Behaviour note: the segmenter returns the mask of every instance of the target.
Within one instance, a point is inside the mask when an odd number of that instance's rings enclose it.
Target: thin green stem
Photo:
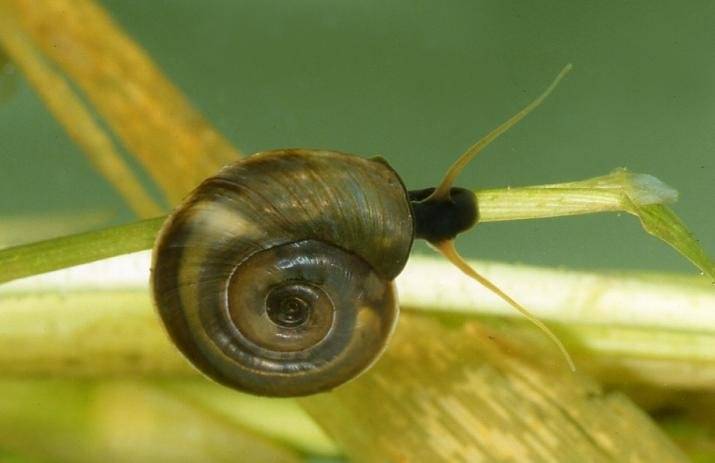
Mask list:
[[[655,177],[646,174],[632,173],[624,169],[616,169],[608,175],[572,182],[534,186],[482,190],[476,191],[481,222],[505,221],[554,217],[618,211],[631,212],[632,204],[643,206],[673,202],[677,200],[678,192]]]
[[[577,182],[516,188],[507,188],[476,192],[481,222],[486,222],[563,216],[612,211],[623,211],[638,216],[647,232],[653,234],[674,247],[703,271],[715,279],[715,271],[713,264],[695,238],[673,212],[661,205],[677,199],[677,192],[652,176],[632,173],[619,169],[608,175]],[[0,250],[0,283],[28,276],[151,248],[165,217],[160,217],[117,227],[58,238]]]
[[[28,276],[42,273],[151,248],[164,219],[160,217],[96,231],[82,233],[9,248],[0,251],[0,283]]]

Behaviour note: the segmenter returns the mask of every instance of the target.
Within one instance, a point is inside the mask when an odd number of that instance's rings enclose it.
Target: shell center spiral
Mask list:
[[[295,283],[274,287],[268,294],[266,302],[266,309],[268,317],[272,322],[278,326],[285,328],[296,328],[305,324],[309,321],[314,307],[320,295],[316,293],[319,289],[307,285]]]

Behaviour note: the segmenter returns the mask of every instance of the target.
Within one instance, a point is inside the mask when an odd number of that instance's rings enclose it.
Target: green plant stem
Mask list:
[[[161,217],[96,231],[82,233],[9,248],[0,251],[0,283],[12,280],[120,255],[151,248],[165,218]]]
[[[617,169],[606,175],[579,181],[533,186],[493,189],[477,191],[477,195],[481,222],[516,220],[565,216],[614,211],[631,212],[630,202],[636,205],[643,206],[673,202],[677,200],[678,192],[651,175],[632,173],[624,169]]]
[[[8,215],[3,216],[0,222],[0,249],[10,246],[14,246],[80,232],[91,229],[97,229],[110,223],[116,214],[109,210],[85,210],[87,211],[60,212]]]
[[[490,190],[476,193],[479,206],[480,221],[485,222],[539,218],[622,210],[638,216],[646,230],[664,240],[715,279],[715,271],[713,265],[696,240],[672,212],[664,208],[663,203],[675,200],[677,193],[654,177],[642,174],[633,174],[621,169],[608,175],[577,182],[517,188]],[[0,283],[32,275],[128,253],[151,248],[157,232],[165,218],[155,218],[127,225],[9,248],[0,251]]]

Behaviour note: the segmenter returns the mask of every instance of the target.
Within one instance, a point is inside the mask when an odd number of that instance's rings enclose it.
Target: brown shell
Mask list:
[[[154,248],[152,282],[154,297],[160,315],[174,343],[199,370],[220,383],[255,394],[275,396],[306,395],[330,389],[362,373],[381,354],[397,319],[398,309],[393,280],[404,267],[412,245],[414,227],[407,193],[397,174],[382,160],[372,160],[330,151],[302,150],[279,150],[257,154],[228,166],[201,184],[165,223]],[[274,306],[278,307],[280,323],[271,318]]]

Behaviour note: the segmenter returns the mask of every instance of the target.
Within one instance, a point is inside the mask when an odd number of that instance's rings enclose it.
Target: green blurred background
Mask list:
[[[281,147],[323,147],[369,156],[380,154],[387,158],[411,188],[434,185],[459,152],[539,94],[567,62],[576,68],[544,105],[482,154],[458,180],[463,187],[480,188],[563,182],[605,174],[619,166],[655,175],[679,190],[681,198],[674,208],[701,240],[712,256],[715,246],[715,90],[715,3],[711,1],[538,1],[364,1],[292,0],[150,1],[105,0],[101,3],[152,56],[169,77],[226,137],[246,153]],[[114,224],[133,220],[130,211],[52,119],[27,83],[19,78],[15,91],[4,91],[0,103],[0,216],[110,209],[115,215]],[[635,217],[604,215],[483,225],[460,239],[459,246],[470,257],[553,266],[595,269],[652,269],[697,274],[696,270],[669,248],[642,232]],[[13,75],[5,74],[1,79],[6,90]]]

